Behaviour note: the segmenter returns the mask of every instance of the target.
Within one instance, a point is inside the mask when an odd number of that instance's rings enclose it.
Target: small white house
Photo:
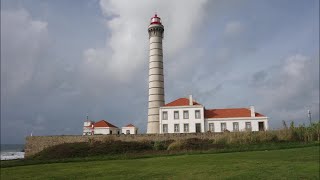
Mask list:
[[[93,135],[94,133],[94,121],[87,120],[84,122],[83,131],[83,135]]]
[[[101,120],[95,123],[94,124],[94,133],[95,135],[102,134],[120,134],[120,129],[112,124],[104,120]]]
[[[165,105],[159,109],[160,133],[189,133],[206,132],[243,131],[264,131],[268,129],[268,118],[260,113],[255,112],[253,105],[249,108],[238,108],[216,109],[207,109],[202,105],[193,100],[191,95],[189,98],[180,98],[176,100]]]
[[[132,124],[127,124],[129,125],[123,126],[121,132],[122,130],[122,134],[137,134],[138,132],[138,128],[136,127]]]

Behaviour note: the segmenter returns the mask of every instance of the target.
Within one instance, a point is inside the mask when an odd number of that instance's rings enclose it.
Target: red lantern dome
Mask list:
[[[158,14],[155,14],[154,17],[151,18],[151,20],[150,24],[161,24],[161,18],[156,15]]]

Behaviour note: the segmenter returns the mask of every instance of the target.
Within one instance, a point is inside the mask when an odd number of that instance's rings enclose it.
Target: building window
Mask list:
[[[221,132],[224,132],[227,128],[226,127],[226,123],[221,123]]]
[[[179,129],[179,124],[174,124],[174,132],[176,133],[180,132]]]
[[[200,110],[196,110],[195,113],[195,118],[197,119],[201,119]]]
[[[237,122],[233,122],[233,131],[239,131],[239,123]]]
[[[246,122],[245,124],[245,128],[247,131],[251,131],[251,122]]]
[[[183,118],[185,119],[189,119],[189,112],[187,111],[183,111]]]
[[[209,130],[210,132],[214,132],[214,123],[209,123]]]
[[[130,134],[130,130],[126,130],[126,134]]]
[[[168,124],[163,124],[163,133],[168,133]]]
[[[168,120],[168,115],[167,111],[163,111],[162,114],[162,119],[164,120]]]
[[[189,124],[184,124],[184,130],[185,134],[187,132],[189,132]]]
[[[174,119],[179,119],[179,111],[174,111]]]

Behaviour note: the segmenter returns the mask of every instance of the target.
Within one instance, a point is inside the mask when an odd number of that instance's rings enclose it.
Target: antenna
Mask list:
[[[312,123],[311,116],[311,112],[312,111],[308,110],[308,116],[310,124],[310,127]]]
[[[86,117],[87,121],[89,121],[89,117],[87,112]]]

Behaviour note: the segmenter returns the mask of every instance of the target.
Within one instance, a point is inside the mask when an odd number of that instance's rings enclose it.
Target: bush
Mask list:
[[[191,139],[179,140],[175,141],[171,143],[168,147],[168,150],[176,150],[174,151],[181,150],[207,150],[215,148],[223,148],[224,146],[220,144],[218,145],[213,143],[213,140],[206,139],[190,138]]]
[[[153,149],[156,150],[167,150],[169,145],[174,141],[172,140],[168,140],[166,141],[155,141],[153,145]]]
[[[91,141],[87,143],[86,142],[78,143],[67,143],[54,146],[48,148],[40,152],[33,156],[33,158],[40,159],[60,159],[78,157],[82,157],[102,155],[108,155],[128,153],[133,153],[151,150],[153,149],[151,142],[134,142],[116,141],[110,140],[103,142],[97,142]]]

